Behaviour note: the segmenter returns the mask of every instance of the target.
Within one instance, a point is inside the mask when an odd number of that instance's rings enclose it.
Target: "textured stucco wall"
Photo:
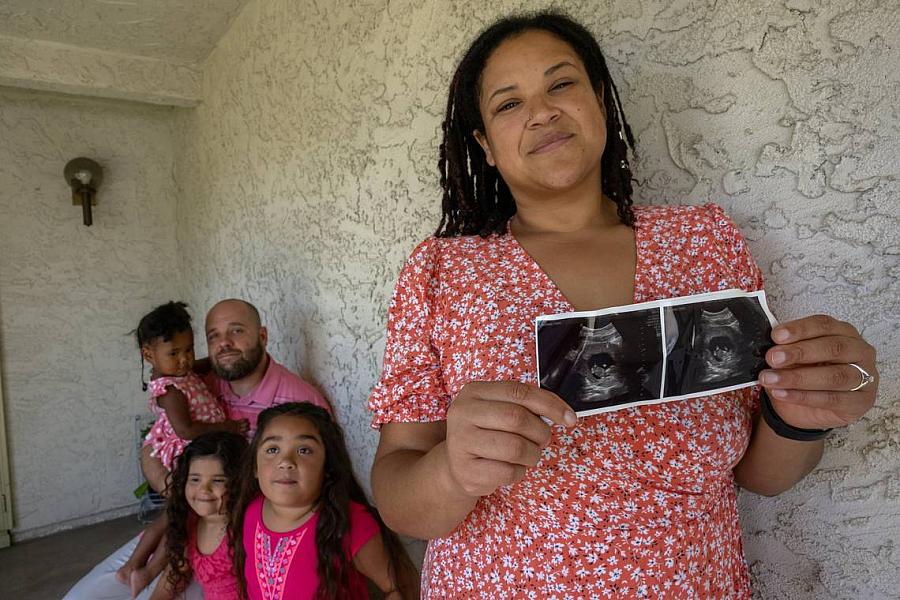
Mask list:
[[[17,539],[23,539],[69,525],[107,518],[135,506],[131,490],[138,484],[132,416],[146,412],[145,397],[139,386],[139,356],[128,333],[148,307],[177,296],[172,110],[129,103],[83,99],[0,88],[0,342]],[[72,205],[71,192],[61,173],[68,159],[84,155],[103,165],[105,179],[98,193],[92,228],[83,226],[81,207]]]
[[[720,202],[743,228],[766,275],[773,306],[782,320],[821,311],[854,321],[879,348],[884,381],[878,406],[860,423],[833,436],[821,468],[793,491],[773,500],[743,494],[741,505],[749,559],[760,596],[789,598],[888,597],[898,590],[900,514],[897,451],[900,447],[898,254],[900,117],[894,103],[900,95],[900,37],[895,0],[822,1],[567,1],[567,8],[591,27],[606,49],[640,148],[636,166],[639,202]],[[178,156],[178,234],[191,301],[204,307],[222,296],[240,295],[254,300],[266,314],[274,354],[324,388],[344,422],[359,472],[367,473],[377,441],[364,402],[379,369],[386,304],[399,267],[412,246],[436,226],[439,200],[436,167],[438,135],[448,82],[460,50],[496,14],[535,4],[425,1],[311,2],[256,0],[249,3],[206,63],[201,106],[183,118]]]

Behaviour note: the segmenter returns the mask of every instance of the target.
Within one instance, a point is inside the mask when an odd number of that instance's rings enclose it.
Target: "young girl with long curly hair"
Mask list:
[[[287,403],[267,409],[260,414],[257,431],[246,454],[241,475],[241,491],[232,528],[235,552],[235,571],[241,575],[242,597],[252,600],[283,600],[369,598],[364,575],[381,590],[387,600],[418,598],[418,575],[396,536],[385,527],[355,478],[341,428],[324,409],[308,403]]]
[[[167,506],[168,527],[166,533],[165,554],[168,565],[150,600],[170,600],[180,595],[192,579],[201,584],[204,600],[237,600],[239,585],[235,575],[227,532],[230,516],[236,503],[241,458],[248,444],[242,435],[229,432],[215,432],[202,435],[191,442],[176,460],[171,476]]]

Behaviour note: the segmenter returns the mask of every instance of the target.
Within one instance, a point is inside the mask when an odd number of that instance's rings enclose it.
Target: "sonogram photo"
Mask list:
[[[643,310],[613,315],[555,320],[538,323],[537,330],[541,379],[541,386],[555,392],[568,402],[576,411],[610,407],[625,402],[658,398],[661,385],[663,357],[658,310]]]
[[[765,312],[756,298],[744,297],[664,307],[667,349],[667,359],[665,396],[677,396],[726,387],[755,379],[760,370],[765,367],[765,351],[773,345],[770,339],[771,325]]]
[[[593,311],[540,316],[536,320],[536,344],[539,384],[560,396],[581,416],[642,404],[650,404],[717,393],[754,385],[760,371],[766,366],[764,354],[773,344],[770,339],[771,329],[777,323],[767,307],[764,291],[744,292],[740,290],[728,290]]]

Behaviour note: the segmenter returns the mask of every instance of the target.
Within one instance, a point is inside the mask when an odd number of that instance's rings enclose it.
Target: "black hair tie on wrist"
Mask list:
[[[814,441],[819,440],[827,436],[832,430],[831,428],[827,429],[808,429],[798,428],[788,424],[777,414],[771,404],[771,402],[764,390],[760,391],[761,412],[765,421],[769,426],[778,436],[789,439],[799,441]]]

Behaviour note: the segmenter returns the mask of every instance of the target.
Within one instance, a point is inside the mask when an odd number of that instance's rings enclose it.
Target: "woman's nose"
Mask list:
[[[529,128],[537,127],[549,124],[557,119],[559,115],[559,110],[541,95],[531,100],[531,110],[529,118],[526,124]]]

